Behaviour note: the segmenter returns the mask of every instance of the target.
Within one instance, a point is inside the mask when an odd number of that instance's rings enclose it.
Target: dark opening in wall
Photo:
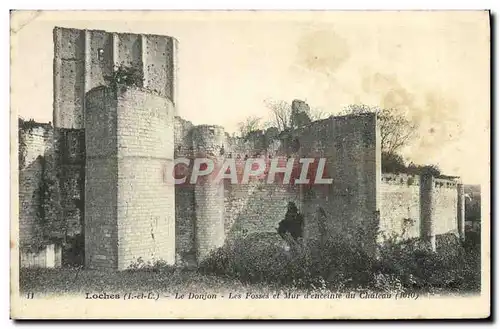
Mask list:
[[[288,202],[288,209],[284,219],[279,222],[278,232],[281,237],[286,240],[286,236],[289,232],[293,239],[297,240],[303,236],[303,223],[304,225],[303,215],[299,213],[295,202]]]

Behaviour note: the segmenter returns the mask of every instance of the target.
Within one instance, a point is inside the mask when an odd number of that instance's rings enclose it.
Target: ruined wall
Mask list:
[[[295,201],[306,218],[306,239],[341,234],[362,244],[372,251],[379,226],[383,231],[416,235],[418,226],[421,235],[453,231],[453,221],[462,210],[460,201],[447,183],[437,181],[420,188],[417,199],[418,181],[406,185],[382,179],[380,169],[380,143],[376,117],[372,115],[334,117],[313,123],[293,133],[299,137],[282,145],[278,140],[267,140],[263,132],[248,139],[230,138],[221,126],[195,125],[174,116],[177,105],[177,40],[165,36],[54,28],[54,146],[57,154],[64,216],[76,224],[85,215],[86,227],[86,263],[92,267],[124,268],[139,257],[146,260],[161,259],[173,262],[174,251],[182,257],[189,256],[200,260],[215,248],[222,245],[226,239],[254,233],[275,231],[277,224],[285,216],[287,201]],[[262,156],[268,160],[280,156],[327,158],[324,176],[333,178],[333,185],[293,186],[255,182],[247,185],[205,184],[174,186],[168,180],[174,158],[186,157],[192,159],[202,156],[213,157],[219,165],[228,157],[243,160],[248,157]],[[120,65],[136,68],[143,77],[138,88],[112,90],[101,87]],[[36,175],[25,171],[22,181],[36,180]],[[294,108],[301,104],[294,102]]]
[[[54,133],[54,148],[56,152],[57,169],[58,173],[62,211],[62,215],[68,223],[67,236],[74,236],[83,232],[84,204],[85,164],[85,136],[84,129],[55,128]]]
[[[26,267],[31,268],[56,268],[61,267],[62,263],[62,250],[60,246],[53,244],[49,244],[39,251],[35,251],[21,250],[20,255],[20,266],[24,268]]]
[[[455,180],[435,178],[428,176],[416,176],[401,174],[383,174],[381,189],[381,228],[385,233],[394,234],[403,238],[415,238],[420,237],[435,246],[435,236],[449,233],[458,234],[459,226],[459,220],[461,213],[459,191],[459,185]]]
[[[175,237],[176,253],[181,259],[194,261],[196,260],[195,237],[195,231],[196,217],[195,204],[194,187],[187,185],[185,186],[175,188],[175,226],[176,232]]]
[[[25,143],[19,147],[24,151],[24,163],[20,163],[19,178],[19,239],[21,245],[28,244],[35,238],[34,233],[34,226],[36,221],[39,204],[39,199],[36,193],[41,183],[42,175],[42,164],[39,157],[43,157],[53,152],[53,128],[49,125],[40,125],[21,131],[20,142]]]
[[[142,86],[162,96],[169,98],[172,102],[176,103],[176,94],[177,64],[176,60],[177,46],[177,41],[171,37],[152,35],[124,33],[113,33],[97,30],[82,30],[56,27],[53,32],[54,50],[54,123],[55,127],[79,129],[83,127],[84,123],[85,93],[94,88],[106,84],[105,77],[111,75],[117,66],[124,65],[137,68],[144,78]]]
[[[270,138],[262,134],[256,132],[247,138],[227,136],[226,145],[226,152],[228,157],[239,159],[245,159],[245,157],[258,157],[262,156],[269,157],[282,156],[287,154],[282,147],[281,141],[277,138]]]
[[[179,260],[183,260],[196,262],[195,236],[195,228],[196,218],[195,205],[194,186],[190,184],[175,185],[175,208],[176,250]],[[190,122],[176,116],[174,120],[174,140],[175,144],[174,153],[175,158],[187,158],[192,159],[193,155],[193,144],[191,136],[192,128],[195,126]]]
[[[378,196],[377,181],[380,177],[380,158],[376,122],[372,116],[334,118],[315,123],[298,133],[300,154],[292,152],[278,141],[269,144],[267,148],[262,148],[261,139],[249,140],[229,137],[221,127],[204,125],[195,127],[190,123],[179,118],[176,119],[175,140],[176,158],[183,157],[209,156],[221,163],[227,158],[233,158],[243,164],[247,157],[263,157],[268,164],[273,159],[279,158],[285,163],[288,156],[297,157],[301,156],[316,158],[316,168],[319,156],[328,158],[324,177],[341,177],[334,180],[334,185],[318,185],[310,188],[299,185],[274,183],[269,185],[265,180],[251,180],[249,184],[230,184],[226,181],[221,192],[221,186],[186,185],[176,186],[176,195],[177,253],[182,254],[197,251],[200,259],[208,251],[223,243],[225,239],[233,239],[262,232],[275,232],[279,222],[284,218],[287,208],[287,202],[292,201],[306,214],[311,239],[317,236],[317,212],[319,207],[324,209],[328,224],[329,233],[341,234],[343,229],[348,228],[353,236],[372,234],[371,243],[375,240],[375,229],[365,228],[364,224],[377,225]],[[308,190],[307,197],[303,197],[304,190]]]
[[[458,201],[458,191],[457,182],[445,179],[434,178],[433,181],[434,186],[432,195],[433,199],[433,204],[432,215],[434,219],[435,227],[435,235],[450,233],[458,234],[458,207],[457,209]]]
[[[301,157],[319,158],[323,157],[327,158],[324,175],[333,179],[333,184],[309,186],[302,185],[303,211],[306,217],[305,232],[305,240],[340,235],[352,241],[356,241],[369,252],[374,252],[377,238],[378,222],[378,212],[380,208],[380,202],[379,198],[381,178],[380,143],[378,125],[374,113],[365,115],[333,117],[320,121],[315,122],[303,129],[299,139]]]
[[[276,233],[279,221],[283,219],[286,213],[288,201],[294,201],[298,206],[300,202],[298,186],[283,184],[267,184],[266,180],[250,179],[249,184],[232,184],[228,179],[222,184],[216,185],[210,184],[215,175],[202,179],[195,185],[189,183],[193,168],[193,162],[196,157],[209,157],[216,162],[214,173],[218,172],[222,163],[227,159],[236,159],[239,180],[247,157],[263,157],[269,163],[279,152],[280,141],[271,144],[269,148],[263,148],[260,138],[253,140],[230,137],[222,127],[206,125],[197,126],[176,116],[175,121],[175,155],[177,159],[183,157],[192,160],[189,168],[179,165],[187,171],[178,177],[186,175],[188,183],[176,186],[176,252],[183,261],[200,261],[212,250],[228,241],[257,233],[268,232]],[[283,162],[287,161],[287,156],[280,156]]]
[[[174,38],[155,35],[141,35],[143,48],[143,55],[142,59],[144,76],[144,86],[150,90],[155,91],[171,100],[175,104],[177,100],[175,84],[177,81],[177,69],[176,58],[178,43]]]
[[[401,174],[386,174],[382,174],[382,183],[380,187],[381,198],[380,213],[380,228],[382,235],[389,237],[394,235],[405,238],[418,238],[420,233],[420,176]]]
[[[84,122],[83,110],[85,97],[86,63],[86,36],[83,30],[59,28],[55,28],[53,32],[54,51],[53,94],[54,100],[53,104],[54,108],[53,118],[55,127],[72,128],[83,128]]]
[[[427,242],[430,247],[434,250],[436,249],[436,236],[444,234],[451,233],[458,235],[459,224],[461,215],[461,210],[457,204],[462,201],[459,198],[459,183],[453,180],[434,178],[436,177],[428,176],[421,176],[421,188],[420,192],[421,204],[421,215],[420,236],[423,241]]]
[[[264,232],[277,232],[278,224],[285,217],[288,201],[295,202],[300,210],[300,203],[299,190],[298,186],[278,184],[267,184],[264,182],[255,182],[244,185],[233,185],[227,184],[225,191],[225,229],[227,238],[232,240],[257,233]]]
[[[41,160],[34,160],[25,168],[19,171],[19,241],[21,245],[29,244],[35,236],[33,229],[36,222],[38,208],[40,203],[38,198],[35,194],[39,187],[41,182],[42,170]]]
[[[373,139],[373,121],[360,121],[366,131],[356,129],[346,117],[335,123],[335,118],[315,123],[300,132],[300,157],[328,157],[324,177],[333,177],[333,185],[319,185],[315,186],[272,184],[257,180],[247,184],[195,185],[188,184],[172,187],[166,180],[173,157],[211,156],[220,164],[227,158],[237,156],[242,164],[245,157],[259,153],[268,161],[278,158],[285,162],[288,156],[275,156],[285,152],[279,146],[272,150],[259,150],[251,141],[234,143],[220,126],[195,126],[179,117],[173,118],[173,104],[166,99],[137,88],[119,89],[117,94],[111,89],[102,87],[92,90],[87,97],[86,141],[82,141],[83,130],[58,128],[53,134],[59,134],[54,143],[52,128],[37,128],[26,134],[26,165],[20,172],[20,210],[21,242],[29,239],[38,204],[32,195],[40,182],[41,166],[35,157],[55,151],[62,178],[62,202],[65,218],[74,223],[82,214],[69,211],[83,195],[79,193],[85,173],[80,173],[82,159],[86,161],[87,181],[86,224],[86,264],[91,267],[124,269],[140,256],[145,260],[163,259],[173,263],[174,251],[184,260],[200,261],[211,251],[227,241],[266,232],[275,233],[279,222],[284,218],[288,201],[294,201],[306,218],[306,238],[313,239],[340,234],[351,238],[364,237],[360,243],[369,245],[375,238],[362,214],[369,214],[379,198],[380,220],[379,227],[382,233],[435,240],[436,235],[457,231],[461,200],[459,194],[460,188],[455,181],[432,178],[422,185],[419,176],[381,174],[379,186],[371,177],[377,177],[377,155],[373,153],[377,146]],[[60,263],[60,249],[55,256],[47,255],[47,249],[37,254],[24,253],[21,258],[23,266],[46,266]],[[87,157],[81,150],[86,146]],[[373,215],[371,224],[377,224]]]
[[[125,269],[133,262],[141,258],[145,261],[163,260],[173,264],[175,255],[175,204],[174,185],[165,175],[167,169],[173,162],[174,135],[173,120],[173,104],[167,99],[136,88],[119,88],[117,92],[107,88],[99,88],[89,93],[86,119],[87,171],[85,223],[86,229],[86,260],[90,267],[107,267]]]
[[[19,166],[19,229],[20,263],[20,267],[60,267],[62,262],[61,255],[61,247],[53,244],[48,245],[39,250],[30,248],[42,240],[39,223],[38,212],[40,204],[40,193],[39,189],[42,183],[44,170],[54,170],[57,166],[53,139],[54,131],[50,124],[36,123],[32,123],[32,127],[19,127],[20,131],[20,151],[24,153]]]
[[[348,233],[357,238],[370,238],[366,244],[372,248],[375,242],[379,208],[378,199],[380,172],[380,158],[375,117],[367,115],[359,117],[339,117],[317,122],[298,132],[299,146],[295,153],[279,143],[270,143],[270,147],[263,149],[256,141],[229,138],[221,127],[204,125],[195,127],[179,119],[176,123],[176,156],[210,156],[220,163],[226,158],[233,158],[244,164],[245,158],[258,156],[264,158],[268,166],[272,159],[280,158],[284,164],[289,156],[315,158],[315,164],[310,167],[316,168],[320,157],[327,158],[324,176],[334,178],[333,185],[320,185],[308,186],[280,183],[267,184],[266,180],[251,180],[249,184],[231,184],[227,181],[221,186],[197,184],[191,191],[187,186],[176,186],[176,204],[178,241],[176,245],[178,253],[186,253],[195,249],[199,260],[211,250],[228,240],[263,232],[276,232],[279,223],[285,216],[288,202],[293,201],[306,216],[306,231],[311,240],[322,234],[334,235]],[[320,207],[327,222],[323,234],[318,231],[318,211]],[[193,147],[185,147],[191,143]]]

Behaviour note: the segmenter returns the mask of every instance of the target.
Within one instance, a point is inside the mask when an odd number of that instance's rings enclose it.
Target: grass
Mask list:
[[[213,275],[202,274],[196,271],[192,271],[177,269],[170,271],[144,271],[140,270],[126,271],[102,271],[64,268],[56,269],[30,268],[22,268],[20,272],[20,294],[31,292],[38,294],[78,294],[102,292],[110,293],[131,292],[146,292],[181,293],[188,292],[203,293],[227,291],[234,291],[243,292],[250,291],[254,292],[278,289],[277,287],[261,284],[244,284],[237,280],[220,277]]]
[[[154,264],[139,261],[125,271],[100,271],[71,268],[53,269],[20,269],[20,293],[55,294],[66,294],[139,292],[178,293],[219,293],[229,291],[241,293],[266,293],[282,291],[302,293],[311,291],[323,293],[352,291],[417,292],[421,294],[478,293],[481,287],[480,270],[480,251],[478,247],[462,246],[454,235],[441,237],[437,253],[429,252],[410,241],[401,243],[389,242],[382,247],[378,258],[367,257],[356,244],[335,241],[317,246],[297,247],[287,251],[270,242],[243,239],[216,250],[200,264],[198,269],[175,267],[160,261]]]

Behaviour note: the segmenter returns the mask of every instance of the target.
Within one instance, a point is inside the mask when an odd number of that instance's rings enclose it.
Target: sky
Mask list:
[[[350,104],[363,104],[401,109],[419,127],[417,139],[402,152],[406,160],[421,164],[436,164],[447,174],[461,176],[465,183],[489,183],[490,91],[489,24],[487,12],[375,12],[352,12],[19,12],[11,17],[11,111],[17,115],[43,122],[52,121],[52,64],[53,54],[52,31],[55,26],[106,30],[112,32],[152,33],[173,36],[179,40],[178,115],[197,124],[216,124],[224,126],[229,133],[236,132],[238,123],[250,116],[268,118],[269,112],[264,103],[266,99],[291,101],[295,99],[305,100],[310,106],[334,115]]]

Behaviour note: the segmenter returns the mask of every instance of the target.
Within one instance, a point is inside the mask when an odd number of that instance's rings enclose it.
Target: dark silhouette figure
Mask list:
[[[291,236],[296,240],[303,236],[303,216],[299,213],[297,208],[294,202],[288,202],[288,209],[286,214],[285,219],[280,222],[278,228],[278,232],[281,237],[285,239],[286,233],[290,233]]]

